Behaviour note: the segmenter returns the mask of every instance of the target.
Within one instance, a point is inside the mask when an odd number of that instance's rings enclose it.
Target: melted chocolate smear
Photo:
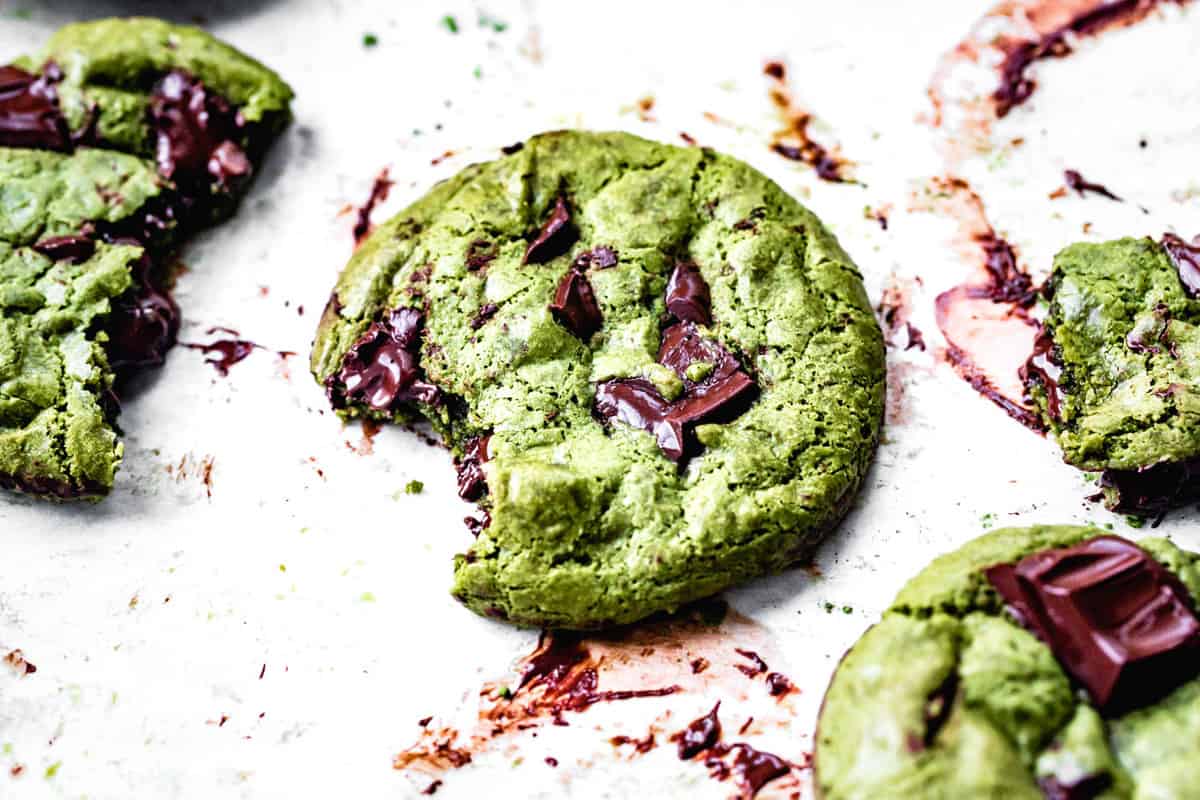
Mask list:
[[[1191,607],[1190,597],[1178,579],[1133,543],[1115,536],[1100,536],[1072,547],[1048,550],[1030,555],[1015,564],[994,565],[984,573],[1020,623],[1046,643],[1069,675],[1085,688],[1101,712],[1112,717],[1151,704],[1200,672],[1200,623]]]
[[[1038,785],[1047,800],[1094,800],[1110,788],[1113,782],[1112,776],[1107,773],[1087,775],[1072,782],[1062,782],[1056,776],[1038,778]]]
[[[1162,245],[1170,257],[1179,275],[1180,280],[1188,296],[1194,299],[1200,296],[1200,236],[1194,237],[1191,244],[1172,232],[1162,236]]]
[[[394,183],[389,176],[389,170],[386,166],[378,174],[374,180],[368,199],[357,211],[356,221],[352,231],[356,247],[368,236],[372,229],[371,216],[374,210],[378,205],[386,200]]]
[[[690,322],[706,326],[711,324],[711,301],[709,288],[697,265],[691,262],[678,262],[669,279],[666,291],[666,308],[679,322]]]
[[[0,146],[70,151],[73,145],[68,125],[58,106],[58,97],[53,83],[62,76],[54,65],[48,65],[47,75],[35,75],[13,65],[0,67]]]
[[[557,322],[585,342],[602,326],[603,317],[586,274],[572,267],[563,277],[559,284],[549,309]]]
[[[576,270],[585,271],[591,268],[600,269],[608,269],[617,265],[619,259],[616,251],[610,247],[602,245],[596,247],[591,250],[582,252],[577,256],[572,265]]]
[[[1101,184],[1087,181],[1077,170],[1067,169],[1064,173],[1064,179],[1067,187],[1082,197],[1089,193],[1096,194],[1118,202],[1124,202],[1121,197],[1117,196]]]
[[[654,732],[650,730],[645,737],[640,739],[624,735],[613,736],[609,741],[615,746],[629,745],[633,747],[634,751],[640,754],[644,754],[653,749],[656,743]]]
[[[685,455],[698,453],[699,446],[690,433],[697,424],[728,422],[745,412],[757,392],[757,386],[742,369],[736,358],[716,342],[702,338],[692,322],[684,322],[665,330],[657,361],[676,372],[684,383],[684,394],[674,402],[668,402],[649,381],[641,378],[610,380],[598,385],[595,404],[596,413],[606,421],[616,419],[654,435],[664,455],[674,461],[680,461]],[[697,362],[709,364],[711,371],[698,382],[687,376],[688,367]]]
[[[1043,388],[1046,400],[1046,411],[1053,420],[1061,420],[1062,405],[1065,401],[1065,396],[1060,387],[1060,380],[1062,373],[1062,366],[1051,335],[1044,327],[1035,341],[1033,353],[1020,370],[1020,377],[1026,386],[1039,385]]]
[[[678,755],[681,760],[690,760],[700,753],[709,749],[716,745],[720,739],[722,729],[718,714],[720,704],[719,700],[707,714],[694,720],[683,729],[671,737],[672,741],[676,741],[678,746]]]
[[[149,119],[156,138],[156,159],[159,173],[180,185],[229,187],[248,178],[253,169],[249,158],[239,142],[244,136],[245,121],[226,99],[211,91],[198,79],[185,71],[177,69],[169,72],[156,83],[152,91],[149,109]]]
[[[1024,40],[1012,39],[1001,41],[999,46],[1006,53],[1000,71],[1000,84],[992,95],[998,117],[1004,117],[1015,107],[1029,99],[1036,87],[1036,82],[1025,74],[1028,68],[1039,60],[1064,57],[1072,52],[1068,39],[1070,35],[1081,36],[1096,35],[1112,27],[1123,24],[1130,24],[1141,19],[1163,0],[1112,0],[1096,3],[1061,26],[1044,34],[1038,40]]]
[[[360,403],[377,412],[392,412],[400,403],[413,402],[433,406],[441,402],[441,391],[423,378],[419,363],[423,317],[420,311],[410,308],[392,310],[382,321],[374,323],[347,352],[340,370],[327,381],[327,392],[335,408],[342,408],[348,403]]]
[[[556,199],[554,208],[534,239],[527,247],[522,263],[544,263],[566,252],[576,237],[576,233],[570,222],[570,212],[565,198],[560,195]]]
[[[1169,510],[1200,500],[1200,456],[1182,461],[1160,463],[1137,470],[1104,470],[1100,479],[1106,507],[1115,512],[1156,518],[1155,526]]]
[[[165,359],[165,354],[175,342],[180,322],[180,312],[177,304],[156,278],[150,257],[143,254],[133,266],[135,287],[114,302],[108,326],[109,340],[107,351],[110,364],[115,371],[124,375],[142,368],[161,365]]]
[[[32,249],[54,261],[67,261],[77,264],[87,260],[95,253],[95,241],[87,236],[77,235],[68,235],[42,239],[33,245]]]
[[[770,753],[758,750],[744,743],[733,744],[734,758],[732,770],[734,778],[747,797],[753,798],[764,785],[789,773],[790,763]]]
[[[464,445],[464,456],[456,461],[458,480],[458,494],[464,500],[473,502],[479,499],[487,493],[487,486],[482,464],[488,460],[488,452],[487,447],[491,436],[479,436],[471,439]]]
[[[1037,293],[1031,277],[1019,267],[1015,251],[1011,244],[992,232],[975,237],[984,253],[984,266],[989,277],[989,283],[982,287],[975,287],[977,291],[974,296],[985,296],[997,303],[1011,303],[1023,308],[1030,308],[1036,301]]]

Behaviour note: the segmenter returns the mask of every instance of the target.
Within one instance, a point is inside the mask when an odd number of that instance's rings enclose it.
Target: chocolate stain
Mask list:
[[[393,766],[423,780],[448,779],[448,773],[468,765],[483,754],[505,746],[519,750],[521,737],[535,736],[539,727],[573,725],[575,717],[604,702],[650,704],[656,720],[668,720],[677,696],[721,696],[720,707],[735,719],[757,718],[756,730],[790,730],[794,711],[786,696],[774,699],[767,693],[749,693],[745,679],[733,680],[747,660],[729,645],[736,641],[745,652],[764,653],[773,660],[781,660],[766,630],[718,601],[704,601],[675,614],[600,633],[543,632],[534,651],[520,660],[508,678],[484,683],[480,689],[474,724],[462,730],[424,718],[415,743],[394,756]],[[722,746],[718,737],[700,736],[695,751],[723,767],[705,766],[714,779],[734,781],[746,797],[767,781],[781,780],[788,772],[799,786],[799,771],[807,767],[807,755],[794,763],[756,749],[746,742]],[[646,735],[635,737],[625,732],[605,732],[603,724],[597,724],[597,733],[628,756],[638,756],[659,746],[657,721]],[[663,737],[678,744],[679,737]]]
[[[389,178],[389,168],[384,166],[374,179],[367,201],[357,209],[355,223],[352,230],[355,246],[359,246],[371,232],[373,228],[371,216],[376,207],[386,200],[395,182]]]
[[[818,142],[811,136],[809,129],[814,114],[800,106],[787,82],[786,69],[778,62],[768,62],[763,71],[771,80],[769,95],[785,126],[772,134],[771,149],[782,157],[810,165],[822,180],[835,183],[851,182],[846,173],[851,164],[841,156],[836,147],[828,148]]]

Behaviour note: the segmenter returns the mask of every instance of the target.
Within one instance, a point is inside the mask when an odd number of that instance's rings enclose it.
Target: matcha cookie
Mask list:
[[[1200,498],[1200,248],[1169,234],[1160,242],[1129,238],[1104,243],[1071,245],[1056,255],[1053,273],[1045,288],[1050,308],[1034,352],[1023,372],[1032,400],[1062,447],[1066,462],[1082,469],[1101,472],[1102,497],[1112,510],[1150,516]]]
[[[828,689],[818,725],[816,763],[818,796],[830,800],[1002,798],[1006,800],[1132,800],[1136,798],[1189,799],[1200,785],[1200,625],[1195,612],[1200,593],[1200,557],[1159,538],[1136,544],[1091,527],[1039,526],[992,532],[935,561],[901,590],[893,605],[846,655]]]
[[[874,451],[884,403],[883,342],[855,266],[818,219],[768,179],[741,162],[708,150],[667,146],[620,133],[557,132],[537,136],[497,161],[468,167],[375,231],[346,266],[320,324],[311,365],[342,415],[405,421],[427,418],[453,450],[459,467],[459,494],[484,508],[474,545],[455,561],[453,594],[473,610],[520,623],[579,628],[625,623],[715,592],[804,558],[850,506]]]
[[[115,428],[117,379],[141,367],[160,365],[177,332],[179,311],[166,290],[171,255],[186,235],[231,213],[271,140],[289,120],[290,89],[273,72],[200,30],[151,19],[113,19],[67,26],[57,33],[39,55],[0,68],[0,368],[0,486],[63,499],[103,496],[111,489],[122,451]]]

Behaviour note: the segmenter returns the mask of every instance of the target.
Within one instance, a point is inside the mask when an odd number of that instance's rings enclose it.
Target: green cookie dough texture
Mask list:
[[[155,145],[148,119],[153,84],[170,70],[184,70],[230,102],[248,122],[242,144],[254,164],[269,141],[288,120],[291,90],[271,71],[200,30],[152,19],[114,19],[70,25],[58,31],[40,54],[17,61],[24,70],[56,76],[51,82],[56,105],[80,141],[66,152],[0,146],[0,485],[53,499],[99,498],[110,492],[122,453],[115,425],[117,406],[110,357],[110,326],[117,301],[136,302],[143,278],[165,283],[168,259],[181,236],[230,212],[246,184],[212,186],[212,197],[196,197],[208,187],[181,187],[161,175],[154,160]],[[54,260],[33,247],[62,236],[91,240],[84,256],[69,254]]]
[[[1056,399],[1043,382],[1030,381],[1030,394],[1062,448],[1066,462],[1085,470],[1144,473],[1157,465],[1158,471],[1142,478],[1148,485],[1153,474],[1161,475],[1162,493],[1187,480],[1185,467],[1172,471],[1166,465],[1193,463],[1200,474],[1200,301],[1189,297],[1164,247],[1149,239],[1127,238],[1108,242],[1073,244],[1057,254],[1047,292],[1051,302],[1043,330],[1054,346],[1050,357],[1061,368]],[[1120,497],[1120,481],[1105,481],[1109,506],[1136,512],[1150,498]],[[1147,495],[1156,493],[1154,487],[1138,487]]]
[[[1067,795],[1112,800],[1188,800],[1200,785],[1200,677],[1187,682],[1153,705],[1106,720],[1076,691],[1048,647],[1010,618],[983,571],[1047,549],[1071,546],[1105,533],[1092,527],[1039,526],[994,531],[935,561],[901,590],[893,605],[845,656],[827,692],[818,725],[816,763],[818,795],[826,800],[952,800],[982,798],[1043,800],[1039,781],[1070,787],[1091,776],[1104,775],[1095,794]],[[1181,580],[1194,601],[1200,600],[1200,555],[1183,551],[1164,539],[1146,539],[1138,545]],[[933,740],[927,742],[930,719],[943,721]],[[957,686],[949,698],[945,686]]]
[[[535,137],[504,159],[469,167],[378,228],[346,266],[319,327],[311,363],[317,380],[329,382],[369,325],[394,308],[422,308],[424,331],[419,354],[425,377],[448,399],[437,405],[407,403],[384,415],[354,405],[341,413],[408,420],[426,417],[460,458],[474,438],[490,434],[483,468],[489,493],[481,503],[491,517],[472,547],[455,561],[453,594],[474,611],[524,624],[582,628],[628,623],[802,560],[850,507],[876,445],[884,398],[883,341],[854,264],[817,218],[766,177],[739,161],[704,149],[667,146],[620,133],[554,132]],[[592,413],[598,381],[643,376],[669,398],[681,390],[678,376],[655,362],[665,319],[664,290],[675,263],[694,261],[710,288],[713,325],[700,331],[733,353],[758,384],[759,396],[747,411],[726,424],[702,424],[695,431],[704,451],[681,468],[664,456],[652,435],[623,423],[602,424]],[[616,265],[586,271],[604,323],[585,343],[556,321],[548,307],[574,259],[600,246],[614,250]],[[522,263],[527,247],[561,196],[567,199],[578,238],[569,251],[544,263]],[[690,379],[702,378],[706,368],[694,363]],[[481,325],[479,311],[495,306]]]

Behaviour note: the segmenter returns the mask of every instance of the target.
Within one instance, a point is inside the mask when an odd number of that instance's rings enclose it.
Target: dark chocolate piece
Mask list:
[[[496,247],[486,239],[475,239],[468,246],[465,263],[467,270],[474,272],[486,268],[498,255]]]
[[[1104,470],[1100,479],[1106,506],[1114,512],[1144,516],[1160,516],[1170,510],[1200,498],[1200,456],[1176,462],[1165,462],[1148,466],[1139,470]]]
[[[560,281],[549,309],[558,322],[583,341],[587,341],[602,325],[602,315],[587,277],[583,272],[571,268]]]
[[[38,76],[12,65],[0,67],[0,146],[48,149],[68,152],[73,146],[68,125],[58,106],[57,94],[53,85],[53,74],[61,75],[56,68],[52,74]]]
[[[679,420],[670,418],[671,404],[665,400],[651,382],[641,378],[631,378],[606,381],[597,386],[595,404],[596,412],[604,421],[616,419],[628,425],[649,432],[654,435],[663,454],[676,462],[683,457],[685,448],[683,426]]]
[[[758,750],[745,743],[737,743],[732,746],[734,753],[732,773],[743,792],[742,796],[752,798],[759,792],[764,785],[789,773],[791,764],[774,754]]]
[[[570,223],[570,212],[564,197],[560,195],[556,198],[555,205],[550,215],[543,224],[534,240],[528,244],[522,263],[543,263],[567,251],[575,237],[575,232]]]
[[[174,300],[157,279],[151,259],[144,253],[132,267],[136,286],[115,302],[108,328],[110,340],[107,347],[108,358],[114,370],[125,373],[145,367],[161,365],[165,359],[165,354],[175,342],[180,322],[180,311]]]
[[[675,267],[668,282],[666,293],[666,305],[668,312],[681,322],[690,322],[706,326],[711,324],[711,302],[709,288],[700,272],[698,266],[691,262],[678,262]]]
[[[149,119],[156,136],[156,159],[160,174],[179,183],[202,184],[212,182],[222,188],[249,176],[252,170],[251,162],[239,143],[244,125],[241,115],[221,96],[208,90],[201,81],[185,71],[176,69],[167,73],[154,86],[150,102]]]
[[[678,755],[681,760],[690,760],[698,754],[713,747],[720,740],[722,727],[718,716],[720,704],[719,700],[708,713],[694,720],[684,729],[671,737],[678,743]]]
[[[95,242],[90,237],[79,235],[67,235],[47,238],[39,241],[32,246],[35,251],[55,261],[63,260],[78,263],[85,261],[91,257],[95,250]]]
[[[1100,773],[1085,776],[1071,782],[1063,782],[1054,776],[1039,778],[1038,785],[1047,800],[1094,800],[1110,788],[1113,782],[1112,776],[1107,773]]]
[[[486,303],[479,308],[475,315],[468,324],[472,330],[477,330],[489,321],[497,312],[499,307],[493,303]]]
[[[1114,536],[1100,536],[1075,546],[1035,553],[1015,564],[990,567],[985,574],[1020,622],[1047,644],[1068,673],[1087,690],[1096,706],[1105,714],[1119,714],[1149,704],[1200,672],[1200,627],[1186,589],[1169,572],[1133,543]]]
[[[391,311],[384,320],[372,324],[358,341],[348,350],[340,370],[332,376],[327,386],[331,400],[337,408],[348,402],[364,404],[374,411],[385,412],[394,411],[399,403],[414,402],[430,405],[439,403],[442,395],[437,387],[423,379],[419,365],[420,335],[423,320],[420,312],[409,307]]]
[[[765,679],[769,695],[777,697],[786,694],[794,688],[792,683],[784,674],[777,672],[771,672],[767,674]]]
[[[680,323],[665,330],[657,360],[676,372],[684,381],[685,393],[673,406],[671,416],[686,425],[713,422],[727,422],[744,412],[758,390],[754,382],[742,369],[736,358],[717,343],[703,338],[692,323]],[[698,362],[712,364],[712,371],[699,381],[692,381],[687,374],[689,366]]]
[[[486,479],[481,465],[488,460],[488,452],[487,447],[491,436],[479,436],[471,439],[464,445],[464,456],[456,461],[458,477],[458,493],[461,498],[468,501],[475,501],[482,497],[487,491]]]
[[[1179,275],[1180,280],[1188,296],[1194,299],[1200,297],[1200,236],[1194,237],[1191,243],[1172,233],[1166,233],[1162,239],[1162,245],[1170,257]]]

